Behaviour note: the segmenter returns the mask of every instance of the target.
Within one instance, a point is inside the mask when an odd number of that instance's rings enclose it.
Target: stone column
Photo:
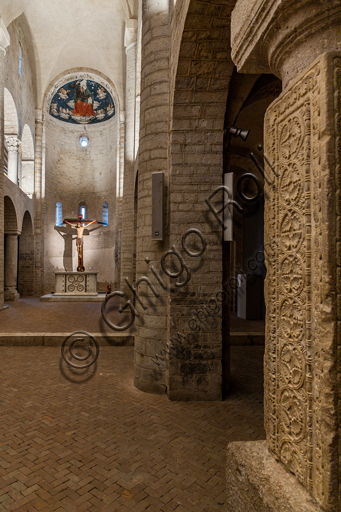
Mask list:
[[[7,301],[15,301],[19,299],[19,294],[17,290],[18,266],[18,235],[21,234],[16,231],[12,232],[5,232],[5,259],[4,300]]]
[[[4,217],[4,175],[3,171],[4,165],[4,68],[5,64],[4,63],[7,46],[10,44],[10,37],[1,17],[0,20],[0,220],[1,218],[0,227],[0,311],[2,310],[4,298],[4,242],[3,244],[4,236],[4,225],[3,221]]]
[[[340,220],[341,172],[340,151],[341,129],[341,51],[332,51],[339,47],[341,28],[341,6],[339,1],[321,2],[260,1],[238,0],[232,18],[232,55],[238,71],[252,73],[271,72],[282,78],[284,91],[269,108],[265,118],[265,153],[271,165],[266,171],[273,177],[271,185],[265,183],[265,246],[273,248],[266,253],[266,298],[265,413],[266,443],[272,457],[263,443],[231,443],[228,448],[227,473],[229,484],[229,504],[233,510],[292,512],[299,510],[335,512],[341,510],[340,479],[341,464],[340,397],[338,374],[340,367],[341,305],[341,224]]]
[[[138,285],[138,292],[149,294],[149,298],[143,296],[144,310],[136,300],[136,307],[140,315],[137,322],[138,332],[135,338],[135,386],[144,391],[161,394],[166,392],[166,371],[164,367],[155,363],[156,355],[166,348],[167,336],[167,304],[166,293],[153,275],[149,270],[153,268],[159,270],[160,260],[167,248],[167,241],[153,241],[151,224],[152,216],[152,173],[161,171],[165,173],[166,185],[168,178],[169,110],[169,60],[170,48],[168,0],[142,0],[142,45],[140,129],[138,189],[137,240],[136,274],[138,280],[144,275],[158,289],[159,297],[154,295],[146,281]]]
[[[42,112],[40,109],[36,109],[35,130],[35,150],[34,173],[34,201],[35,207],[34,230],[35,253],[34,290],[35,295],[41,295],[43,292],[43,270],[44,248],[43,240],[44,238],[44,231],[42,211],[43,195],[42,191],[43,173],[43,121]]]
[[[7,149],[8,149],[8,178],[14,183],[18,186],[18,171],[19,153],[19,149],[20,141],[17,136],[10,135],[5,136]]]
[[[122,227],[121,250],[121,283],[124,283],[124,278],[127,277],[132,281],[133,269],[133,253],[134,231],[134,171],[135,149],[135,108],[136,74],[136,49],[137,19],[131,19],[126,22],[125,38],[126,56],[126,85],[125,108],[125,144],[124,165]]]

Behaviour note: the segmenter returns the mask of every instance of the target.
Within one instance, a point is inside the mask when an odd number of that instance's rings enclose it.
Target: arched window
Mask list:
[[[22,76],[22,47],[20,43],[19,44],[19,75]]]
[[[108,207],[108,203],[106,200],[103,204],[102,209],[102,220],[103,224],[108,225],[108,213],[109,215]]]
[[[59,200],[56,204],[56,226],[61,226],[63,223],[62,203]]]
[[[82,219],[85,219],[86,217],[86,207],[85,203],[80,203],[79,208],[79,213],[82,217]]]

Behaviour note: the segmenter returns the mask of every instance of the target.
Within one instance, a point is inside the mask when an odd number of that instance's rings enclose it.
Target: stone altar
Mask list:
[[[98,272],[92,271],[79,272],[75,271],[55,271],[55,291],[54,296],[97,296],[97,276]]]

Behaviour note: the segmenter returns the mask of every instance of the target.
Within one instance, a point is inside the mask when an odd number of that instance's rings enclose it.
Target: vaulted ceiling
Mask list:
[[[96,70],[104,74],[114,83],[120,99],[124,99],[125,71],[124,44],[124,35],[125,21],[130,18],[137,18],[138,0],[83,0],[79,3],[72,0],[0,0],[0,15],[7,28],[13,20],[20,17],[30,37],[32,45],[31,57],[34,62],[34,67],[36,72],[37,106],[41,106],[45,92],[51,81],[66,71],[75,68],[83,68]]]

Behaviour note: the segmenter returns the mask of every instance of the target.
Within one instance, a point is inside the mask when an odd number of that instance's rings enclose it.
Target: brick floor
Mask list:
[[[232,347],[232,392],[225,402],[170,402],[167,397],[144,394],[133,387],[133,347],[102,347],[96,366],[86,371],[71,371],[61,360],[59,347],[0,347],[0,398],[1,412],[0,435],[0,511],[117,512],[131,511],[166,512],[202,512],[225,511],[225,448],[229,441],[264,439],[263,423],[262,368],[263,347]]]

